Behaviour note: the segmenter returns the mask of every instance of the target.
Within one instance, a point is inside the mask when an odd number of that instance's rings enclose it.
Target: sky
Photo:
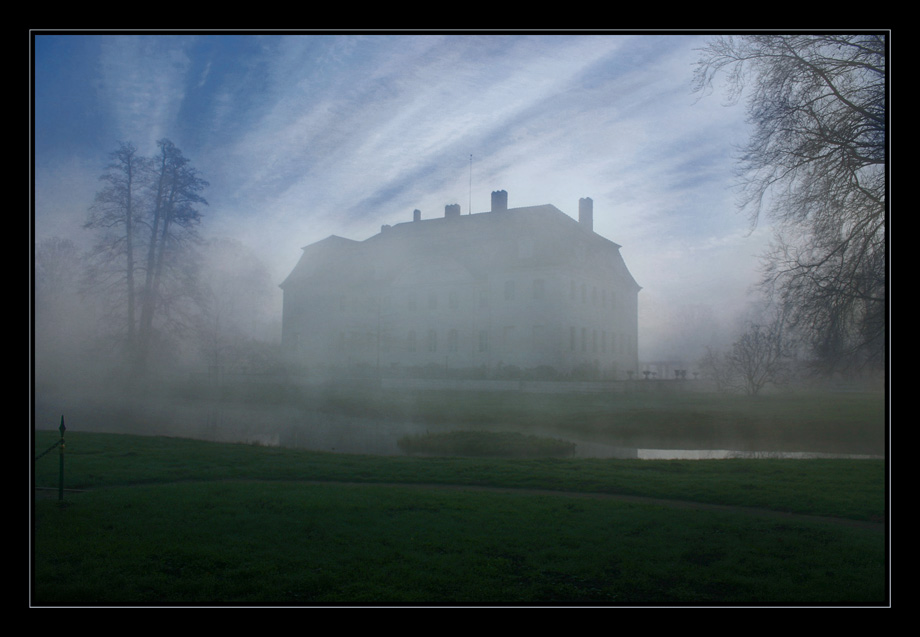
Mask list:
[[[595,231],[620,245],[623,258],[640,286],[640,361],[692,357],[702,344],[721,344],[747,304],[770,233],[764,222],[754,227],[736,208],[737,149],[749,136],[743,104],[726,105],[724,91],[701,97],[690,90],[697,51],[712,36],[680,33],[366,34],[174,33],[35,34],[33,56],[33,240],[62,236],[86,245],[91,238],[82,228],[108,158],[121,142],[134,142],[141,154],[154,155],[157,139],[170,138],[208,182],[202,236],[239,239],[262,259],[279,285],[298,261],[302,247],[333,234],[361,241],[379,232],[381,225],[411,221],[414,208],[427,218],[443,216],[445,204],[459,203],[463,213],[488,211],[492,190],[507,190],[509,207],[551,204],[576,219],[579,197],[593,198]],[[274,302],[280,315],[280,288]]]

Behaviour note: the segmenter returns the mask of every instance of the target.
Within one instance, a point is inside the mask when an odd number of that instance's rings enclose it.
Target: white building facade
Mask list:
[[[618,245],[593,232],[593,201],[580,199],[578,222],[551,205],[508,209],[506,191],[492,192],[492,210],[463,216],[458,205],[447,206],[443,217],[423,220],[417,210],[412,221],[382,228],[380,233],[362,242],[333,236],[305,247],[299,263],[281,285],[284,295],[282,346],[289,364],[309,370],[371,368],[379,374],[438,369],[479,373],[511,368],[551,375],[623,379],[638,372],[638,293],[640,289],[621,258]]]

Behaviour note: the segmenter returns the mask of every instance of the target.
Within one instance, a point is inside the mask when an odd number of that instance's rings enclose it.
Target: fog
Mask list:
[[[264,262],[278,285],[298,262],[301,248],[333,234],[362,241],[378,232],[381,225],[404,222],[416,207],[428,218],[455,202],[466,212],[488,210],[491,190],[506,189],[517,206],[551,204],[574,217],[579,197],[595,200],[595,231],[620,245],[629,269],[642,287],[640,357],[650,361],[672,356],[666,343],[682,326],[677,307],[707,305],[721,318],[743,307],[769,228],[749,234],[749,221],[734,210],[732,149],[747,132],[741,107],[724,107],[717,97],[700,100],[690,92],[692,64],[703,37],[676,35],[646,36],[155,36],[37,35],[35,59],[35,240],[64,236],[86,246],[90,239],[82,227],[109,155],[120,141],[132,141],[142,154],[153,154],[157,138],[170,137],[209,182],[202,234],[240,240]],[[280,314],[280,296],[271,305]]]
[[[373,345],[334,364],[298,370],[290,365],[291,342],[282,330],[283,283],[295,271],[305,248],[334,236],[360,245],[412,221],[413,209],[427,222],[443,218],[446,205],[458,204],[463,218],[488,218],[491,192],[506,190],[512,208],[551,206],[577,226],[580,198],[593,199],[593,233],[618,246],[614,252],[638,286],[635,337],[625,341],[636,361],[614,358],[614,336],[588,316],[581,337],[610,356],[609,371],[587,381],[628,383],[646,371],[694,370],[704,350],[729,345],[751,305],[751,290],[770,231],[735,212],[733,148],[747,135],[743,109],[690,94],[692,67],[705,35],[550,35],[96,35],[39,33],[35,36],[33,245],[35,249],[33,337],[36,426],[54,428],[63,413],[75,429],[123,430],[346,451],[356,438],[374,453],[396,453],[392,436],[377,423],[283,408],[238,410],[219,400],[192,404],[223,387],[276,379],[317,387],[344,373],[353,379],[381,369],[381,321],[364,331],[337,325],[342,334],[373,334]],[[83,227],[113,150],[130,141],[144,157],[154,155],[161,138],[170,138],[207,183],[197,250],[198,305],[170,298],[170,314],[161,318],[150,378],[139,389],[124,358],[124,304],[98,289],[88,293],[82,279],[84,260],[100,233]],[[482,286],[464,282],[474,268],[496,257],[493,251],[461,264],[432,254],[376,253],[376,271],[391,269],[393,296],[415,289],[420,303],[428,302],[428,277],[455,278],[460,302],[472,307]],[[496,317],[493,334],[541,334],[566,351],[570,323],[532,310],[525,329]],[[430,376],[453,379],[445,351],[475,351],[477,329],[437,332],[440,348]],[[479,378],[524,382],[539,360],[514,365],[494,354]],[[517,278],[519,296],[536,278],[545,282],[547,297],[567,295],[576,278],[566,270]],[[445,293],[430,310],[455,318],[454,298]],[[597,278],[627,276],[605,260],[596,270]],[[604,306],[614,290],[589,281]],[[484,362],[472,354],[460,367],[481,371]],[[406,378],[405,368],[431,364],[421,358],[389,375]],[[577,382],[570,359],[560,380]],[[416,432],[418,424],[400,423],[400,434]],[[328,291],[330,298],[352,295],[348,289]],[[419,322],[419,339],[432,330]],[[489,293],[503,294],[495,278]]]

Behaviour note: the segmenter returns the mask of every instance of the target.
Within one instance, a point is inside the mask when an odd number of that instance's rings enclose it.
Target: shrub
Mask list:
[[[574,454],[576,444],[563,440],[509,432],[453,431],[448,433],[407,436],[400,439],[397,444],[405,453],[412,454],[447,456],[533,458],[540,457],[568,457]]]

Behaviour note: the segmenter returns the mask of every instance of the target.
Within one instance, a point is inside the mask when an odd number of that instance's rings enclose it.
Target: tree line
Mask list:
[[[738,153],[739,208],[749,214],[753,225],[764,217],[772,221],[776,232],[769,251],[763,255],[763,274],[759,289],[771,312],[750,324],[723,363],[743,375],[758,367],[746,389],[755,394],[763,384],[761,370],[786,369],[781,363],[789,351],[803,353],[813,368],[825,374],[884,369],[887,350],[887,39],[884,33],[804,34],[717,36],[701,49],[694,80],[696,92],[709,92],[716,77],[725,77],[730,104],[744,98],[752,133]]]
[[[132,143],[122,143],[111,155],[111,161],[100,178],[105,185],[96,195],[85,227],[96,231],[96,241],[89,259],[88,284],[108,299],[109,318],[122,326],[116,333],[134,373],[142,375],[147,371],[152,347],[157,347],[159,330],[180,329],[184,324],[183,315],[200,297],[193,249],[201,240],[197,230],[201,220],[200,207],[208,204],[201,194],[208,185],[179,149],[168,138],[157,142],[157,155],[150,157],[141,156]]]
[[[87,363],[106,363],[95,368],[116,370],[127,379],[141,379],[151,372],[170,368],[182,359],[200,369],[263,370],[273,364],[270,328],[272,281],[266,265],[241,242],[220,237],[205,239],[201,234],[207,182],[177,146],[167,139],[162,139],[152,156],[143,156],[132,142],[119,143],[99,177],[102,185],[92,201],[83,227],[91,237],[91,249],[82,252],[71,238],[47,237],[34,246],[36,359],[43,375],[66,369],[89,370]]]

